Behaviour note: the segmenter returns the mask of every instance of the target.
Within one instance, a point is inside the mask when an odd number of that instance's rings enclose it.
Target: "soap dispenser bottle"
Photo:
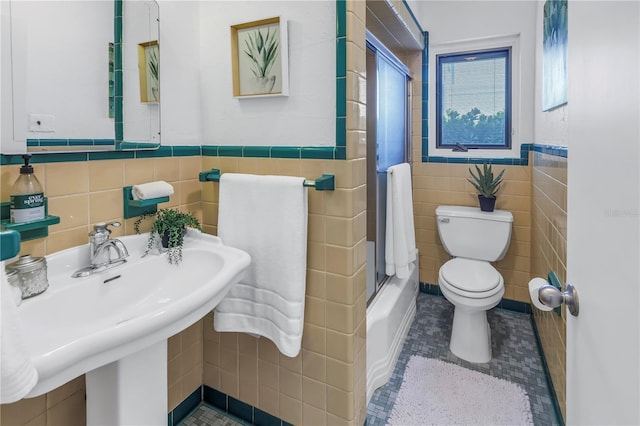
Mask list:
[[[20,175],[12,187],[10,199],[10,219],[11,223],[24,223],[44,219],[45,215],[44,194],[42,187],[40,183],[34,174],[33,168],[29,163],[30,155],[23,155],[24,164],[20,169]]]

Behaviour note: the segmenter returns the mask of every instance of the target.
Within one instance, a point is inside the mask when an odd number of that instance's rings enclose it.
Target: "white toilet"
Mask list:
[[[491,358],[491,332],[486,316],[486,311],[494,307],[500,302],[504,292],[504,281],[502,276],[489,262],[500,260],[505,256],[509,245],[512,229],[513,215],[509,211],[496,210],[492,212],[482,212],[479,208],[460,206],[437,206],[436,211],[437,226],[440,238],[445,250],[455,258],[448,261],[440,268],[438,283],[445,298],[455,306],[450,346],[451,351],[458,357],[467,361],[477,363],[489,362]]]

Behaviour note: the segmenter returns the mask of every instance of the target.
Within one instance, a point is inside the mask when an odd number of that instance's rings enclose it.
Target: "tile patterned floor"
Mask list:
[[[224,414],[216,409],[203,403],[193,412],[180,423],[180,426],[242,426],[246,424],[239,420],[233,419],[226,414]]]
[[[389,383],[375,391],[368,406],[367,415],[367,426],[376,426],[385,425],[401,385],[405,367],[411,355],[419,355],[442,360],[519,384],[525,389],[529,397],[535,425],[558,425],[551,398],[529,315],[498,309],[489,310],[487,317],[492,331],[492,360],[485,364],[473,364],[460,359],[451,353],[448,347],[453,316],[453,306],[442,297],[419,293],[417,300],[417,313],[404,345]],[[417,418],[416,424],[422,424]]]
[[[411,355],[419,355],[439,359],[519,384],[524,387],[529,397],[535,425],[555,425],[559,424],[556,418],[529,315],[498,309],[494,309],[488,312],[488,318],[492,331],[492,341],[493,359],[487,364],[473,364],[459,359],[450,352],[448,346],[453,314],[453,306],[442,297],[419,293],[417,300],[417,313],[408,335],[389,383],[375,391],[367,410],[367,426],[378,426],[385,425],[401,385],[405,367]],[[226,416],[215,409],[202,405],[181,423],[182,426],[237,426],[243,424]],[[424,423],[424,419],[416,419],[416,425]]]

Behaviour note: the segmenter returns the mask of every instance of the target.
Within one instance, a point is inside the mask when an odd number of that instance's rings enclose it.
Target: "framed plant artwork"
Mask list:
[[[265,96],[288,96],[288,63],[287,22],[279,17],[274,17],[231,26],[231,41],[233,88],[233,96],[239,98]]]
[[[543,88],[542,99],[542,111],[547,111],[567,103],[568,82],[567,78],[568,44],[568,0],[546,0],[544,4],[543,43],[543,61],[542,84]]]
[[[158,103],[160,99],[159,88],[159,46],[158,41],[151,41],[138,44],[138,53],[140,84],[140,99],[142,103]]]

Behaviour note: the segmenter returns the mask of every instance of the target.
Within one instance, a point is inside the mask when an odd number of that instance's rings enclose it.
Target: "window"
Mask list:
[[[464,151],[470,148],[495,149],[511,149],[511,47],[497,49],[436,55],[436,148],[450,148],[456,151]]]

